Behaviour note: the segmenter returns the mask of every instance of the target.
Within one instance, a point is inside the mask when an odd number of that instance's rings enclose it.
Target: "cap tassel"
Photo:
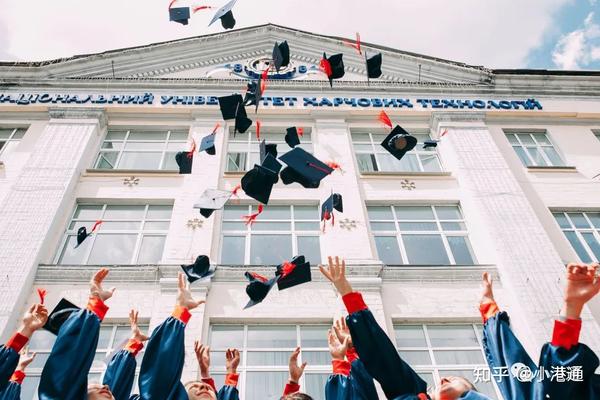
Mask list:
[[[343,40],[344,44],[348,45],[348,46],[352,47],[358,51],[359,55],[362,55],[361,43],[360,39],[360,35],[357,31],[356,36],[356,41],[354,44],[352,41],[345,39]]]
[[[188,158],[193,158],[193,155],[196,149],[196,143],[195,139],[192,139],[192,146],[190,150],[187,155]]]
[[[201,10],[208,9],[212,9],[212,7],[210,6],[197,6],[192,8],[192,13],[195,13]]]
[[[322,232],[325,233],[326,233],[326,221],[327,221],[331,218],[331,214],[328,209],[324,212],[323,219],[323,223]]]
[[[445,136],[448,132],[448,131],[446,128],[440,136],[441,137]]]
[[[212,132],[212,134],[216,134],[218,130],[221,126],[221,124],[220,123],[216,123],[216,124]]]
[[[47,293],[47,291],[46,290],[42,288],[38,288],[37,291],[38,295],[40,299],[40,304],[44,304],[45,297]]]
[[[267,86],[267,82],[268,78],[269,67],[262,72],[261,78],[261,82],[260,89],[262,95],[266,90]]]
[[[249,272],[250,275],[257,280],[261,281],[261,282],[265,283],[269,280],[267,278],[257,273],[253,272]]]
[[[238,192],[241,188],[241,184],[237,184],[239,185],[236,185],[232,191],[232,195],[238,197]]]
[[[304,128],[300,127],[298,128],[297,129],[297,134],[302,137],[303,137],[304,133]]]
[[[101,220],[97,220],[93,226],[90,232],[91,233],[95,232],[95,231],[99,225],[103,223],[103,221]]]
[[[171,9],[174,4],[177,0],[171,0],[171,2],[169,4],[168,8]]]
[[[344,171],[339,164],[333,161],[329,161],[331,162],[327,162],[326,165],[327,165],[334,170],[339,170],[343,175]]]
[[[321,171],[327,174],[327,175],[331,174],[331,171],[327,170],[326,169],[319,166],[313,163],[310,163],[309,161],[308,166],[309,166],[316,169]]]
[[[259,215],[263,212],[264,208],[262,204],[259,204],[258,207],[257,213],[249,214],[251,215],[246,215],[242,217],[245,221],[245,224],[248,225],[252,226],[253,224],[256,220]]]
[[[391,129],[393,128],[393,124],[392,124],[391,120],[385,111],[382,110],[379,114],[378,116],[378,120],[386,126],[390,128]]]
[[[258,119],[256,122],[256,136],[257,140],[260,140],[260,137],[261,123]]]
[[[282,274],[280,279],[284,278],[293,272],[296,267],[296,265],[287,261],[285,261],[282,265]]]
[[[322,58],[320,62],[320,67],[321,71],[325,73],[328,77],[331,77],[332,75],[332,69],[331,64],[326,58]]]

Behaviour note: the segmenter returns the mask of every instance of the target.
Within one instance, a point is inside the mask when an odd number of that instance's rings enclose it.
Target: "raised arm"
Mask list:
[[[300,386],[299,382],[304,372],[307,362],[304,362],[301,364],[298,363],[298,358],[300,354],[301,348],[297,347],[292,353],[289,359],[289,379],[284,389],[283,397],[300,391]]]
[[[129,320],[131,328],[131,335],[124,348],[116,353],[110,361],[103,379],[103,384],[109,387],[115,399],[116,400],[129,400],[132,389],[137,365],[135,357],[142,350],[144,342],[148,340],[148,337],[142,333],[138,325],[138,312],[135,310],[131,310],[129,316]]]
[[[67,320],[61,327],[50,355],[43,369],[38,390],[39,400],[73,399],[84,399],[87,395],[87,379],[88,373],[94,359],[99,335],[100,324],[108,310],[104,302],[113,296],[114,288],[105,291],[102,287],[102,283],[110,271],[104,268],[100,270],[95,274],[90,282],[90,294],[87,309],[72,313]]]
[[[419,395],[426,392],[426,384],[407,363],[400,358],[392,342],[378,324],[364,302],[361,294],[354,292],[345,275],[345,261],[340,261],[339,257],[335,257],[335,261],[329,256],[329,264],[327,268],[323,266],[319,267],[324,276],[331,281],[345,303],[349,315],[346,320],[351,334],[354,346],[368,373],[380,383],[387,397],[391,399],[408,394]]]
[[[28,350],[29,349],[25,348],[20,352],[20,356],[17,368],[13,374],[7,387],[4,388],[4,390],[0,391],[0,400],[20,400],[21,392],[21,386],[26,376],[25,371],[28,365],[35,359],[36,353],[29,354]]]
[[[325,394],[326,400],[353,400],[353,387],[350,378],[351,363],[345,358],[349,347],[350,340],[350,335],[344,337],[341,341],[332,328],[328,332],[328,345],[332,361],[332,372],[327,381],[325,388]]]
[[[185,358],[184,349],[184,337],[185,327],[191,316],[190,311],[203,304],[204,300],[194,300],[184,274],[180,272],[178,276],[178,293],[175,308],[171,316],[155,329],[150,338],[142,361],[139,381],[140,397],[144,400],[156,400],[186,398],[185,389],[180,381]]]

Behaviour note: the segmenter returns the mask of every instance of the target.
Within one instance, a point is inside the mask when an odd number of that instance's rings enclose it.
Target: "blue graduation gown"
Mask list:
[[[13,381],[10,381],[6,387],[0,392],[0,400],[20,400],[21,390],[21,384],[18,383]]]
[[[13,349],[3,344],[0,348],[0,390],[3,390],[9,383],[9,381],[16,368],[18,364],[19,358],[19,354]]]
[[[378,396],[376,390],[373,379],[366,370],[359,358],[352,362],[349,376],[342,374],[332,374],[328,379],[325,389],[326,400],[378,400]]]
[[[130,399],[130,395],[132,390],[135,377],[135,372],[137,364],[134,356],[129,350],[123,349],[115,353],[108,366],[103,379],[103,384],[108,386],[113,394],[115,400],[126,400]]]

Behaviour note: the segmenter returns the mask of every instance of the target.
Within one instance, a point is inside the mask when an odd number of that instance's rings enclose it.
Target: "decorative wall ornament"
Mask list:
[[[345,218],[339,222],[339,226],[343,229],[345,229],[349,231],[356,228],[357,226],[357,221],[355,220],[351,220],[347,218]]]
[[[409,181],[408,179],[404,179],[400,181],[401,187],[402,189],[411,191],[416,189],[416,185],[414,181]]]
[[[194,230],[198,228],[202,228],[203,224],[203,220],[200,219],[196,217],[197,218],[190,219],[187,221],[187,225],[189,229],[190,228]]]
[[[132,176],[123,179],[123,184],[128,186],[131,187],[136,186],[139,184],[140,180],[138,177]]]

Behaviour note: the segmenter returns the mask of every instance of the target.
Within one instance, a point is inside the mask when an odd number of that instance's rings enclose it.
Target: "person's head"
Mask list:
[[[465,393],[469,391],[476,391],[475,386],[468,380],[462,377],[453,376],[442,377],[438,386],[430,391],[430,397],[434,400],[455,400],[461,397]]]
[[[89,384],[87,391],[87,400],[114,400],[114,396],[107,385],[97,384]]]
[[[280,400],[313,400],[313,398],[305,393],[298,392],[296,393],[289,394],[281,398],[283,399]]]
[[[185,388],[188,395],[189,400],[216,400],[216,394],[212,386],[208,384],[201,381],[192,381],[185,384]]]

